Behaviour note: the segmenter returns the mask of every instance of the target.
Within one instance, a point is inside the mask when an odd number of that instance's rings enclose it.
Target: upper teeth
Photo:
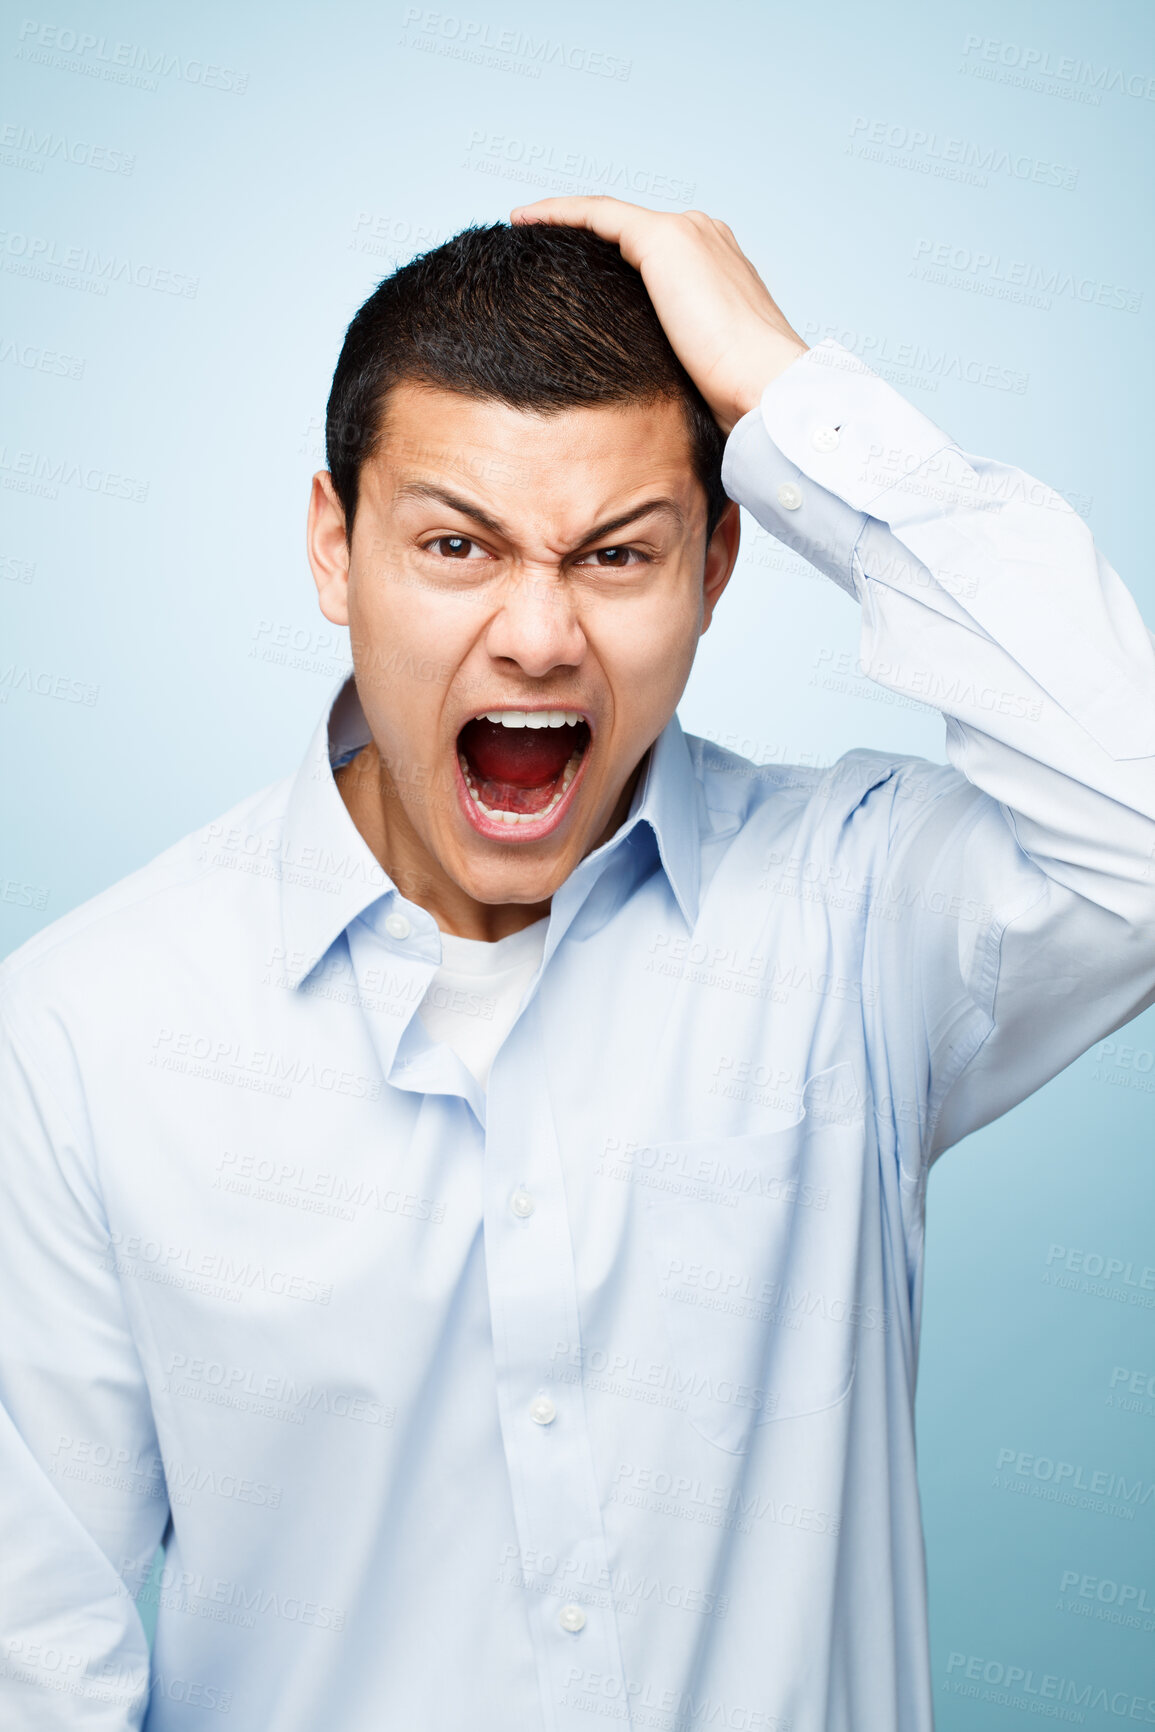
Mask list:
[[[512,728],[530,728],[559,727],[579,724],[584,718],[577,712],[554,710],[527,711],[521,710],[502,710],[485,713],[485,719]]]

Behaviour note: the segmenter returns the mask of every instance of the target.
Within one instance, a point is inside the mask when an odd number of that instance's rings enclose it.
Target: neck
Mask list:
[[[404,898],[428,910],[444,933],[493,943],[530,925],[549,914],[550,902],[488,904],[476,900],[450,877],[426,849],[408,819],[391,777],[372,741],[335,774],[336,785],[355,825]]]

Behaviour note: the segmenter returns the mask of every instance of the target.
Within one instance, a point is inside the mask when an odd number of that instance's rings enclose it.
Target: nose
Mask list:
[[[502,605],[489,624],[484,642],[492,659],[512,663],[529,678],[543,678],[556,669],[579,666],[586,650],[586,640],[564,577],[547,567],[533,566],[511,572],[502,596]]]

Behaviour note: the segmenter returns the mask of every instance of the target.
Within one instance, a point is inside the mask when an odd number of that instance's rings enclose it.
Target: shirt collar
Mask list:
[[[351,675],[343,681],[317,729],[289,791],[282,838],[279,884],[286,978],[294,988],[303,981],[353,920],[382,898],[399,894],[392,880],[377,861],[350,816],[334,780],[334,771],[350,759],[371,737]],[[563,889],[572,914],[608,866],[643,825],[652,832],[661,862],[686,923],[692,927],[697,917],[700,877],[700,851],[704,808],[687,741],[675,715],[652,745],[626,819],[615,835],[581,862]]]
[[[676,715],[667,724],[651,749],[625,824],[604,847],[611,851],[644,823],[652,830],[661,862],[684,919],[691,928],[696,922],[699,902],[702,833],[706,825],[705,805],[686,739]]]
[[[352,679],[345,678],[315,731],[305,757],[291,785],[285,813],[279,876],[282,936],[285,953],[284,974],[292,987],[299,986],[353,920],[384,895],[396,894],[396,887],[374,856],[348,812],[334,778],[333,770],[348,760],[371,738]]]

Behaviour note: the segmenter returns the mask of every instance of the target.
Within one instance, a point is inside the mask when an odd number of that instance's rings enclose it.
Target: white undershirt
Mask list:
[[[485,1089],[491,1064],[515,1019],[522,997],[541,964],[549,918],[544,918],[497,942],[476,941],[441,933],[442,965],[436,970],[418,1010],[429,1037],[450,1046]]]

